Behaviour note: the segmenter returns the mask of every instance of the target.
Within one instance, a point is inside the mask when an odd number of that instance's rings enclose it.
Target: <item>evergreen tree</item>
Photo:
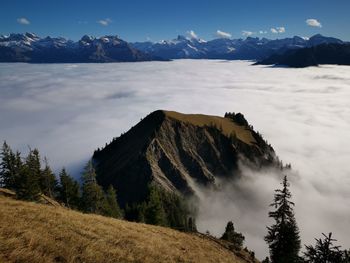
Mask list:
[[[125,209],[125,219],[129,221],[146,223],[146,215],[145,217],[147,206],[146,202],[139,203],[141,204],[134,203],[131,205],[126,204]]]
[[[107,191],[106,195],[106,199],[105,201],[106,205],[104,211],[104,215],[116,218],[122,218],[123,215],[121,210],[117,201],[117,197],[116,192],[113,186],[111,185],[110,185]]]
[[[31,148],[27,157],[24,164],[22,164],[19,153],[17,153],[15,158],[16,162],[20,168],[19,171],[18,176],[15,177],[15,188],[17,196],[20,199],[34,201],[39,199],[41,191],[40,187],[41,167],[39,151],[37,149],[31,150]]]
[[[96,173],[91,160],[90,160],[85,167],[83,172],[82,179],[83,183],[82,192],[82,200],[83,210],[90,213],[103,214],[104,209],[106,206],[106,202],[104,193],[101,187],[97,184],[96,177]]]
[[[162,202],[160,194],[158,188],[155,186],[150,186],[149,189],[150,193],[149,194],[149,198],[146,209],[145,214],[146,223],[155,225],[159,225],[164,226],[168,225],[165,211]]]
[[[60,181],[60,185],[58,187],[58,200],[59,200],[64,203],[67,207],[74,209],[78,209],[80,206],[80,195],[79,186],[78,182],[73,179],[66,171],[64,167],[59,174]]]
[[[197,232],[196,222],[194,217],[190,216],[192,217],[189,217],[188,221],[188,225],[186,230],[190,232]]]
[[[40,188],[43,193],[51,198],[55,198],[56,196],[55,191],[57,188],[57,181],[56,177],[52,171],[50,167],[46,158],[44,158],[45,167],[41,172]]]
[[[26,163],[22,165],[19,173],[17,186],[16,192],[17,198],[24,200],[35,201],[39,199],[40,195],[40,190],[39,183],[36,177],[34,176],[33,175],[30,166]]]
[[[275,208],[275,211],[269,212],[269,216],[275,220],[275,224],[268,228],[268,233],[264,240],[269,244],[270,256],[272,263],[291,263],[298,262],[299,260],[300,241],[299,232],[295,218],[293,209],[294,203],[290,201],[291,197],[291,194],[289,190],[289,184],[286,176],[285,176],[282,183],[283,188],[275,190],[274,202],[270,205]]]
[[[221,239],[226,240],[232,243],[233,243],[236,248],[240,248],[244,245],[243,244],[245,238],[242,234],[235,231],[234,225],[232,221],[229,221],[227,224],[225,231],[221,238]]]
[[[310,246],[306,246],[306,251],[304,254],[304,258],[305,262],[310,263],[350,263],[349,258],[346,251],[340,251],[340,246],[333,246],[333,242],[338,240],[332,239],[332,233],[329,233],[328,236],[323,233],[324,239],[316,239],[316,247]]]
[[[40,155],[38,149],[30,150],[29,153],[26,159],[25,165],[28,170],[28,175],[30,178],[30,185],[25,186],[32,189],[27,190],[33,193],[35,192],[39,195],[41,191],[40,185],[41,177],[41,168]]]
[[[17,182],[18,184],[18,178],[21,170],[22,162],[19,151],[15,155],[9,145],[4,141],[1,153],[0,172],[0,186],[16,191],[18,187]]]

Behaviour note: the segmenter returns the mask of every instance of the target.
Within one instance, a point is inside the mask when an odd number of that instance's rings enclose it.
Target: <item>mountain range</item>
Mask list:
[[[257,38],[249,37],[245,39],[235,39],[221,38],[208,41],[196,38],[190,38],[179,35],[176,39],[157,42],[141,42],[129,43],[116,36],[105,36],[97,38],[92,36],[84,35],[79,41],[74,41],[59,37],[54,38],[49,37],[42,38],[32,33],[27,33],[23,34],[11,34],[7,36],[0,36],[0,62],[20,62],[43,63],[119,62],[126,62],[160,60],[181,59],[185,58],[194,59],[224,59],[233,60],[237,59],[248,60],[262,60],[267,58],[273,54],[281,54],[288,50],[297,49],[332,43],[339,44],[343,44],[343,40],[319,35],[315,35],[309,39],[298,37],[270,40],[266,38]]]
[[[349,65],[350,65],[350,44],[325,43],[320,45],[294,50],[289,50],[282,54],[274,54],[267,58],[255,64],[266,65],[286,66],[299,68],[313,66],[317,66],[321,64]]]
[[[23,34],[11,34],[8,36],[0,36],[0,62],[21,62],[44,63],[75,63],[98,62],[126,62],[158,60],[157,58],[138,50],[134,48],[128,43],[117,36],[106,36],[98,38],[85,35],[80,40],[76,42],[59,37],[55,38],[47,37],[41,38],[34,34],[29,33]]]
[[[248,37],[245,39],[235,39],[221,38],[208,41],[195,38],[187,38],[183,36],[178,36],[175,40],[156,42],[158,43],[148,42],[141,42],[131,43],[132,46],[148,54],[161,57],[167,59],[181,59],[185,58],[198,59],[223,59],[234,60],[238,59],[243,60],[260,60],[266,58],[275,53],[283,53],[287,50],[309,47],[327,43],[335,43],[340,44],[344,43],[342,40],[323,36],[318,34],[308,39],[296,36],[288,38],[272,40],[265,38],[258,38]]]

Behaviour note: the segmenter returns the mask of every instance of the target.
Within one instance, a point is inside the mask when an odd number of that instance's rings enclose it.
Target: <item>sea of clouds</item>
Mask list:
[[[188,113],[199,113],[223,116],[226,111],[242,112],[248,120],[272,145],[281,159],[286,163],[292,163],[291,189],[296,206],[296,216],[301,232],[302,242],[307,244],[314,243],[313,238],[321,236],[321,232],[332,232],[342,246],[350,248],[350,67],[327,66],[298,69],[251,66],[249,62],[235,61],[179,60],[171,62],[118,63],[110,64],[44,64],[0,63],[0,141],[6,140],[14,148],[26,153],[28,145],[38,148],[57,172],[63,165],[73,174],[78,176],[82,166],[96,149],[128,129],[149,113],[157,109],[173,110]],[[209,230],[212,234],[220,236],[228,220],[233,220],[237,230],[245,234],[247,247],[255,250],[259,257],[267,256],[267,246],[263,240],[267,225],[272,224],[267,215],[274,189],[279,186],[280,181],[272,171],[253,172],[246,169],[245,178],[235,185],[227,184],[220,193],[205,193],[199,211],[198,226],[201,231]]]

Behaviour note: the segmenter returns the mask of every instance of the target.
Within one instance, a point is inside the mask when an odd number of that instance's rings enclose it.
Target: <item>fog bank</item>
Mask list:
[[[55,171],[64,166],[78,176],[82,165],[92,154],[94,150],[127,130],[150,112],[160,108],[188,113],[199,113],[223,116],[226,111],[242,112],[250,123],[270,142],[283,162],[291,163],[295,173],[291,188],[296,206],[296,217],[301,231],[303,243],[314,243],[313,238],[320,236],[321,232],[334,232],[334,236],[345,247],[350,247],[350,109],[349,105],[350,91],[350,67],[324,66],[317,68],[296,69],[250,66],[250,62],[234,61],[180,60],[171,62],[118,63],[110,64],[46,64],[0,63],[0,141],[6,140],[14,148],[25,151],[28,144],[39,149],[48,158]],[[245,179],[232,189],[232,195],[227,195],[227,189],[218,195],[209,193],[198,220],[199,229],[218,235],[223,232],[227,220],[233,219],[236,226],[247,238],[247,245],[256,251],[258,256],[265,256],[268,248],[262,239],[266,232],[268,205],[272,200],[274,189],[280,185],[274,174],[268,171],[257,174],[247,170]]]

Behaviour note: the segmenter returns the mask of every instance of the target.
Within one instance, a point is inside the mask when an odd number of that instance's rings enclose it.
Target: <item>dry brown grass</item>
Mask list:
[[[114,262],[198,262],[202,263],[209,262],[229,262],[236,263],[247,262],[234,254],[219,243],[204,237],[194,234],[188,234],[166,228],[118,220],[95,215],[84,214],[61,207],[57,207],[14,200],[0,195],[0,262]]]
[[[183,114],[178,112],[172,111],[164,111],[166,116],[185,122],[187,122],[200,127],[207,125],[207,126],[214,125],[219,128],[221,127],[224,135],[229,136],[233,133],[235,133],[238,139],[250,145],[256,142],[256,141],[252,135],[251,131],[244,127],[236,124],[229,119],[217,116],[204,115],[200,114]]]

